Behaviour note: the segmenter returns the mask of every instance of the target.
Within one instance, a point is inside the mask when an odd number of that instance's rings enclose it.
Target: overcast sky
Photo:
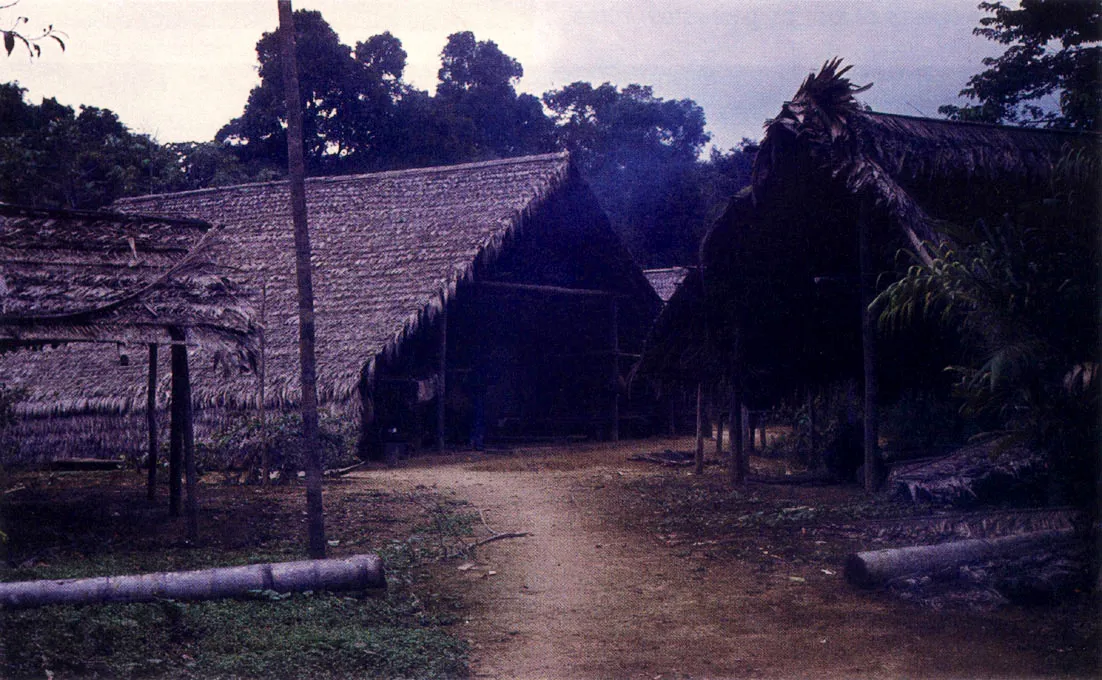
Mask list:
[[[298,0],[294,8],[318,9],[348,46],[388,30],[401,40],[408,55],[406,81],[434,92],[440,52],[451,32],[470,30],[481,40],[492,40],[525,67],[519,90],[537,95],[576,81],[650,84],[662,98],[691,98],[704,108],[714,145],[728,149],[744,137],[760,138],[763,120],[776,114],[807,74],[835,55],[854,65],[851,76],[857,83],[875,83],[862,99],[878,111],[935,116],[938,105],[954,102],[969,76],[982,69],[981,58],[998,54],[1000,47],[970,33],[982,15],[974,0]],[[45,44],[42,58],[32,62],[19,50],[0,62],[0,80],[18,80],[34,103],[49,95],[68,105],[86,104],[112,109],[135,131],[151,134],[161,142],[208,140],[243,109],[249,90],[257,83],[255,45],[261,34],[278,25],[276,0],[22,0],[15,7],[0,11],[0,24],[7,29],[17,16],[29,16],[28,32],[51,23],[68,35],[66,53]]]

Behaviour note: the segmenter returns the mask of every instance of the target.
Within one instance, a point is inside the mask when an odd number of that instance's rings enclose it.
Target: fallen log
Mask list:
[[[845,579],[852,585],[865,588],[870,588],[904,576],[936,572],[969,563],[1004,556],[1009,556],[1069,539],[1075,535],[1072,529],[1034,532],[997,538],[964,540],[928,545],[886,549],[856,553],[848,557],[845,566]]]
[[[36,607],[57,604],[96,604],[112,602],[145,602],[164,599],[179,600],[204,600],[243,596],[252,591],[274,591],[280,593],[312,591],[350,591],[385,588],[386,584],[382,561],[376,554],[366,554],[339,559],[315,560],[262,564],[181,572],[160,572],[148,574],[61,580],[46,580],[0,583],[0,606],[8,609]]]

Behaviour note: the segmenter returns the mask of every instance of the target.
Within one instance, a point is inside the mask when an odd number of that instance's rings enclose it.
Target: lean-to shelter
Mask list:
[[[628,402],[622,381],[660,302],[611,229],[609,223],[565,153],[460,165],[307,180],[306,193],[314,261],[318,388],[321,406],[360,424],[364,455],[379,451],[382,439],[461,444],[514,436],[566,435],[617,436],[620,427],[647,417]],[[250,287],[249,301],[261,330],[256,373],[216,369],[201,354],[196,363],[193,394],[208,428],[223,418],[260,408],[294,408],[298,393],[297,315],[292,230],[285,182],[271,182],[121,200],[114,207],[127,212],[163,214],[224,224],[225,237],[215,259],[241,269]]]

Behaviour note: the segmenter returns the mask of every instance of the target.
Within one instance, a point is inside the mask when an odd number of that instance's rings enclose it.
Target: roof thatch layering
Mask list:
[[[356,401],[359,382],[373,371],[377,357],[397,353],[404,340],[439,313],[461,282],[471,278],[478,266],[494,259],[559,189],[581,181],[565,153],[451,166],[307,180],[306,193],[313,251],[319,397],[322,403],[348,404]],[[201,219],[224,226],[223,238],[213,249],[214,260],[240,267],[248,284],[250,304],[261,327],[267,403],[272,406],[288,406],[298,399],[297,304],[294,269],[294,250],[286,182],[271,182],[120,200],[115,207],[120,210]],[[32,385],[31,400],[77,391],[97,404],[121,410],[140,403],[141,391],[134,392],[134,381],[87,381],[89,365],[115,359],[90,355],[45,373],[35,369],[35,377],[49,376],[48,382]],[[199,360],[193,370],[193,391],[197,405],[254,408],[260,399],[256,375],[212,371]]]
[[[768,199],[766,193],[779,182],[792,181],[792,163],[812,165],[814,170],[839,181],[842,191],[877,205],[920,253],[924,251],[923,241],[937,241],[939,222],[955,217],[953,211],[961,205],[937,199],[937,190],[969,188],[968,198],[979,205],[987,204],[980,192],[985,190],[1000,194],[998,187],[1045,186],[1059,175],[1069,178],[1066,158],[1083,157],[1097,158],[1100,143],[1097,135],[1061,131],[967,123],[872,112],[863,108],[854,97],[872,85],[856,87],[844,76],[851,67],[840,68],[840,60],[829,61],[818,74],[809,75],[792,100],[784,104],[779,115],[767,123],[766,132],[755,162],[751,194],[746,200],[752,206]],[[724,248],[730,220],[721,219],[705,239],[703,251],[706,261],[715,250]],[[1097,189],[1097,163],[1092,170],[1076,178],[1088,191]]]
[[[170,343],[169,328],[185,330],[190,341],[235,346],[247,340],[252,324],[246,309],[239,305],[240,286],[226,267],[216,265],[211,258],[221,234],[202,221],[102,212],[47,210],[0,204],[0,347],[68,342]]]

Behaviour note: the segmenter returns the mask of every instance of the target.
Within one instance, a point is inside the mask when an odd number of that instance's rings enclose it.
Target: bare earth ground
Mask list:
[[[436,570],[442,587],[466,601],[465,621],[455,633],[472,642],[472,675],[493,678],[601,678],[801,677],[806,678],[1095,676],[1098,670],[1096,628],[1086,634],[1060,610],[1007,607],[985,613],[950,607],[939,611],[877,593],[858,592],[845,584],[835,552],[814,560],[813,535],[796,529],[791,540],[808,546],[772,546],[766,537],[740,536],[741,545],[712,550],[724,540],[683,540],[661,530],[662,505],[646,495],[664,477],[682,480],[681,493],[697,484],[721,485],[721,470],[712,467],[699,482],[686,479],[686,472],[626,461],[632,451],[685,447],[686,441],[653,440],[616,447],[594,445],[515,452],[508,456],[418,458],[396,469],[358,471],[348,481],[397,490],[423,486],[470,503],[482,513],[477,539],[504,532],[530,532],[532,536],[495,541],[478,548],[473,562],[443,562]],[[856,490],[761,489],[762,504],[831,503],[839,493],[854,495]],[[1093,605],[1079,606],[1072,615],[1093,617]],[[757,496],[742,497],[749,507],[757,507]]]

